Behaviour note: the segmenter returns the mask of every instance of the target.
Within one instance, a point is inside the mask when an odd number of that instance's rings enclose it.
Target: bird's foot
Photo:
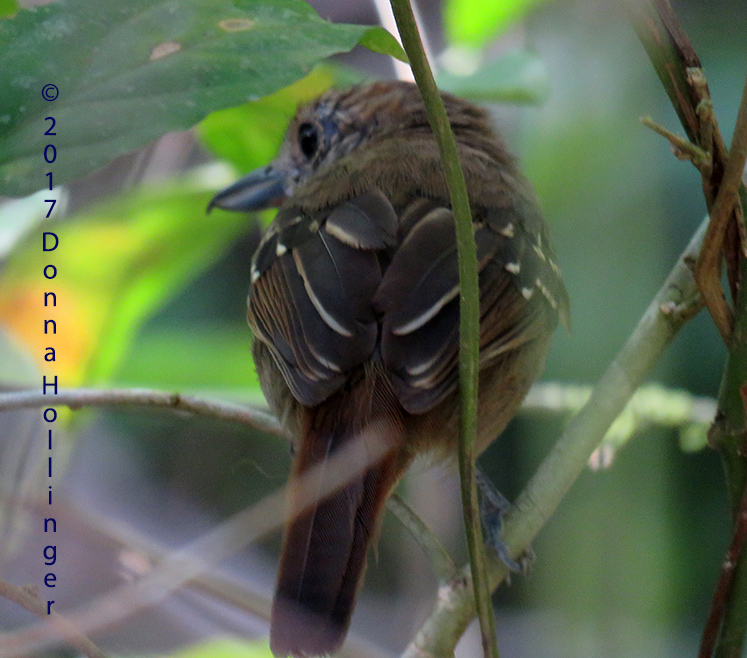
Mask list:
[[[502,540],[502,519],[511,506],[508,500],[498,490],[479,468],[476,471],[476,483],[478,491],[482,526],[485,544],[494,550],[502,562],[513,572],[527,574],[531,566],[534,556],[533,550],[529,547],[515,560],[511,557],[508,548]]]

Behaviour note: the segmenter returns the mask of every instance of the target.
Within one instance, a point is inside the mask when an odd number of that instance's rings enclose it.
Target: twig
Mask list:
[[[729,353],[720,392],[717,416],[709,433],[710,442],[721,454],[735,522],[734,538],[738,536],[747,472],[744,456],[744,441],[747,418],[742,392],[747,373],[747,295],[743,283],[746,238],[741,181],[747,156],[747,82],[743,90],[736,126],[728,155],[716,122],[705,76],[689,41],[680,26],[667,0],[653,0],[657,12],[633,23],[691,140],[704,149],[711,151],[713,160],[711,171],[701,170],[704,194],[711,218],[709,228],[694,271],[698,285],[711,315],[729,349]],[[733,578],[720,579],[710,618],[704,632],[702,652],[714,648],[713,633],[718,633],[714,655],[719,658],[741,655],[747,626],[747,556],[738,551],[734,558],[737,564]],[[733,315],[726,301],[720,282],[722,254],[726,259],[728,279],[736,309]]]
[[[738,193],[747,157],[747,82],[745,82],[730,150],[716,198],[710,210],[711,223],[695,267],[695,274],[702,294],[727,346],[730,342],[733,320],[724,299],[720,281],[722,249],[729,221],[736,212],[737,224],[743,223],[743,215]],[[716,299],[722,300],[715,304]]]
[[[157,568],[158,563],[167,558],[171,551],[140,532],[134,527],[94,511],[78,507],[66,506],[64,498],[58,498],[57,505],[78,522],[85,524],[90,531],[120,546],[122,551],[129,551],[145,557],[151,568]],[[245,583],[237,584],[236,578],[215,570],[200,573],[190,582],[190,586],[245,613],[269,622],[271,607],[271,592],[255,591]],[[379,658],[384,655],[355,633],[350,633],[340,654],[341,658]]]
[[[16,409],[61,406],[67,406],[74,411],[89,406],[141,406],[165,408],[191,413],[197,415],[239,423],[267,433],[282,435],[282,431],[278,422],[269,412],[231,403],[208,400],[194,396],[144,389],[111,389],[107,390],[87,389],[59,389],[57,395],[45,395],[37,391],[25,391],[0,394],[0,412]]]
[[[699,658],[712,658],[722,620],[724,616],[736,569],[747,538],[747,487],[742,497],[739,513],[736,518],[735,527],[731,543],[726,554],[712,603],[708,619],[704,628],[699,654]]]
[[[387,507],[412,536],[426,555],[440,584],[444,584],[452,580],[457,574],[457,567],[447,550],[430,529],[410,506],[396,492],[387,501]]]
[[[47,607],[33,588],[18,587],[4,580],[0,580],[0,596],[16,603],[55,627],[65,638],[69,644],[89,658],[104,658],[105,654],[88,638],[84,635],[67,619],[53,610],[48,614]]]
[[[681,160],[684,159],[690,160],[697,169],[712,168],[712,156],[710,152],[706,151],[688,140],[668,130],[656,122],[650,117],[641,117],[640,122],[647,127],[668,140],[676,157]]]
[[[288,521],[286,505],[286,486],[273,492],[251,507],[242,511],[178,550],[172,552],[136,582],[115,589],[89,602],[81,609],[68,612],[66,617],[84,632],[107,627],[123,620],[145,608],[154,605],[210,568]],[[388,450],[388,445],[368,438],[350,442],[322,464],[310,469],[294,483],[295,489],[303,503],[298,514],[350,482],[373,464],[377,463]],[[57,641],[57,634],[46,624],[38,624],[33,627],[6,634],[0,643],[0,658],[20,658],[54,645]]]
[[[731,197],[721,200],[728,205],[714,213],[714,205],[723,181],[728,155],[713,112],[709,89],[699,60],[688,37],[682,28],[668,0],[653,0],[649,3],[636,0],[627,0],[632,23],[677,113],[690,141],[697,147],[710,154],[710,165],[699,167],[706,204],[713,219],[696,266],[696,280],[706,305],[725,343],[729,344],[733,322],[733,314],[725,298],[721,285],[721,257],[725,255],[730,286],[734,298],[738,288],[741,215],[732,211],[735,206]]]
[[[707,225],[704,220],[636,327],[632,334],[596,386],[590,399],[583,409],[570,423],[560,439],[528,484],[505,519],[503,539],[513,558],[520,555],[550,517],[571,485],[583,470],[591,454],[678,331],[703,305],[697,302],[698,294],[688,262],[698,253]],[[469,573],[465,566],[451,588],[442,590],[435,608],[404,653],[403,658],[437,657],[450,655],[474,614],[474,602],[462,583]],[[491,584],[497,584],[506,574],[506,566],[491,560]],[[673,304],[690,311],[676,314],[663,312]]]
[[[460,422],[459,462],[464,521],[471,566],[474,594],[481,631],[484,656],[499,658],[490,590],[487,583],[486,565],[475,477],[475,444],[477,433],[477,405],[479,354],[479,302],[478,269],[473,225],[465,179],[460,163],[455,139],[451,129],[446,111],[424,51],[409,0],[390,0],[400,35],[424,103],[429,122],[438,143],[441,160],[455,218],[460,290],[460,342],[459,346]]]

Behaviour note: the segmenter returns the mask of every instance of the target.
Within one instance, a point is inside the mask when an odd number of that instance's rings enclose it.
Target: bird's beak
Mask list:
[[[285,173],[277,169],[271,164],[251,172],[228,187],[216,194],[211,200],[207,209],[208,213],[213,207],[234,211],[256,211],[280,205],[286,196],[285,189],[286,177]]]

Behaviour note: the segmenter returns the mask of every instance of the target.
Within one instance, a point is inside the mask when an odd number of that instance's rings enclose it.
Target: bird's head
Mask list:
[[[389,81],[353,87],[342,91],[336,90],[328,92],[299,110],[289,126],[278,155],[271,163],[248,174],[217,194],[211,201],[208,209],[215,207],[237,211],[253,211],[278,206],[311,178],[365,145],[400,131],[430,131],[424,108],[417,88],[413,83]],[[474,132],[478,134],[489,130],[484,112],[450,95],[443,95],[455,134]]]

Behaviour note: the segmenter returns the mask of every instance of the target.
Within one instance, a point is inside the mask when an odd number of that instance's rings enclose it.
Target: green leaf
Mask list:
[[[443,69],[436,76],[437,83],[440,88],[462,97],[477,101],[489,101],[537,104],[543,102],[548,96],[550,89],[549,71],[543,61],[537,55],[524,51],[514,51],[483,63],[473,72],[468,75],[458,75]]]
[[[107,200],[60,224],[46,228],[59,236],[59,249],[45,253],[39,248],[39,231],[11,254],[3,271],[3,285],[0,289],[0,317],[7,331],[35,357],[42,374],[58,375],[64,386],[101,383],[109,379],[120,363],[141,324],[170,297],[217,260],[235,238],[250,227],[246,215],[217,210],[206,217],[205,210],[212,193],[206,180],[187,179],[147,188]],[[39,330],[51,310],[44,307],[44,291],[51,289],[40,273],[48,263],[58,268],[53,288],[57,298],[55,311],[56,333],[53,340]],[[42,357],[48,344],[56,348],[56,363],[45,363]]]
[[[203,326],[154,330],[139,334],[118,369],[116,380],[118,384],[130,386],[141,386],[195,393],[209,389],[213,391],[241,391],[243,403],[264,404],[264,399],[251,357],[251,331],[242,318],[237,318],[237,322],[230,327],[220,326]]]
[[[361,83],[363,79],[360,74],[349,69],[323,64],[314,69],[308,76],[273,94],[243,105],[214,112],[203,120],[198,126],[198,135],[203,143],[214,155],[229,162],[242,174],[266,163],[276,156],[289,122],[294,115],[298,107],[316,98],[333,85],[343,88]]]
[[[448,0],[444,10],[444,18],[446,31],[449,42],[476,47],[481,47],[498,32],[504,29],[511,23],[523,17],[529,9],[544,0]]]
[[[363,40],[367,46],[389,55],[399,52],[395,39],[378,28],[331,23],[320,18],[305,1],[293,0],[130,0],[121,3],[96,0],[62,0],[45,6],[18,12],[14,18],[0,22],[0,171],[0,195],[23,195],[43,187],[47,170],[53,170],[57,184],[75,179],[168,131],[189,128],[211,112],[263,97],[304,77],[317,62],[334,53],[347,51]],[[48,166],[43,157],[45,145],[54,144],[58,155],[54,164]],[[60,90],[56,101],[45,101],[41,89],[51,83]],[[54,117],[56,135],[43,135],[51,126],[46,117]]]
[[[0,0],[0,18],[7,18],[13,16],[19,9],[18,3],[14,0]]]
[[[171,658],[273,658],[266,641],[252,642],[226,638],[227,639],[211,640],[183,649],[171,654]]]
[[[373,27],[365,32],[359,41],[359,45],[363,46],[373,51],[393,57],[405,63],[409,63],[408,57],[400,44],[387,30],[382,27]]]
[[[273,94],[252,102],[212,113],[199,124],[198,134],[204,145],[218,157],[227,160],[242,174],[267,162],[276,155],[289,121],[300,104],[308,102],[326,90],[336,78],[330,67],[320,66],[305,78]]]

